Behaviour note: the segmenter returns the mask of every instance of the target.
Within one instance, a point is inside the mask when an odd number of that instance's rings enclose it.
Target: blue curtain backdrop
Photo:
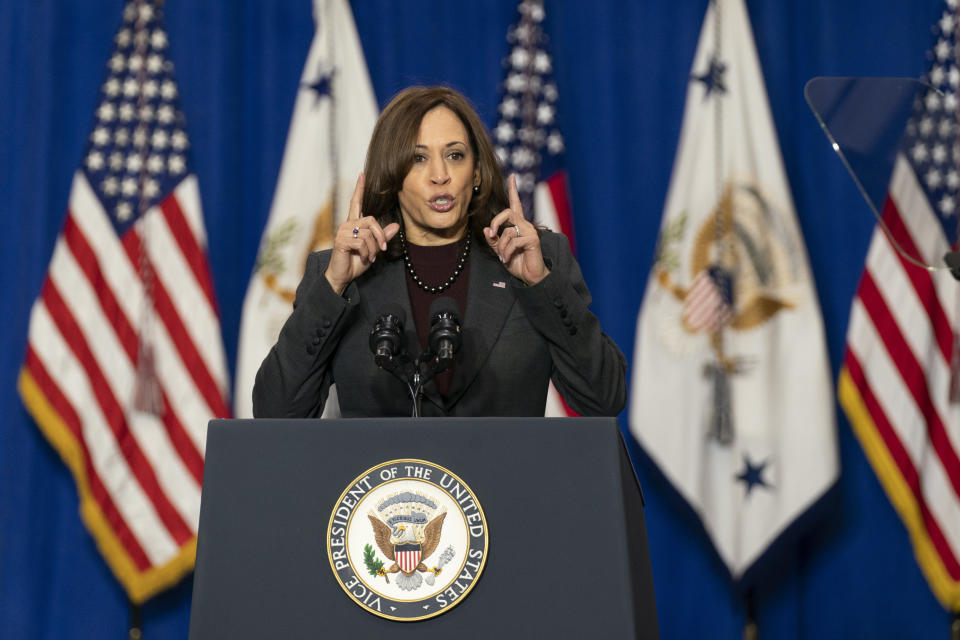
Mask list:
[[[73,479],[23,408],[14,385],[24,351],[28,319],[63,219],[72,174],[81,159],[113,35],[120,19],[122,0],[2,0],[0,8],[0,279],[4,307],[0,353],[0,636],[7,638],[122,638],[128,622],[128,603],[80,522]],[[652,257],[681,121],[687,78],[707,0],[643,1],[548,2],[547,29],[552,38],[581,264],[602,324],[627,355],[632,354],[636,318]],[[241,304],[272,196],[298,81],[313,30],[310,0],[167,0],[169,35],[206,216],[211,262],[231,370],[235,357]],[[932,25],[942,11],[938,0],[747,0],[771,105],[823,309],[834,376],[842,357],[849,309],[874,221],[803,101],[803,84],[816,75],[919,75],[925,70]],[[843,417],[838,424],[843,476],[836,487],[753,572],[760,629],[766,638],[946,638],[950,616],[939,607],[918,569],[906,534]],[[506,29],[516,16],[514,0],[447,2],[443,0],[355,0],[352,4],[379,103],[410,83],[446,83],[467,93],[489,125],[495,121]],[[643,489],[662,637],[740,638],[744,603],[692,513],[635,446],[631,447]],[[147,639],[187,637],[191,588],[190,579],[144,606]],[[597,550],[585,563],[618,561]]]

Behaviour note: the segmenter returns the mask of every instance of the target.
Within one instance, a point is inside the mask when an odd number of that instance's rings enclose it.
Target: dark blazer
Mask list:
[[[626,403],[625,358],[588,309],[591,297],[564,236],[550,232],[541,233],[542,252],[550,272],[541,282],[529,287],[510,275],[498,258],[485,253],[472,238],[467,302],[462,323],[463,339],[446,399],[440,398],[432,381],[423,386],[422,416],[543,416],[550,378],[571,408],[583,415],[617,415]],[[403,261],[381,259],[349,285],[342,296],[333,291],[323,274],[330,259],[330,250],[310,254],[297,293],[293,311],[258,372],[253,393],[253,409],[255,417],[320,417],[331,383],[336,383],[342,417],[410,416],[412,403],[405,385],[388,372],[377,367],[369,347],[369,335],[377,317],[389,304],[400,305],[412,319]],[[418,350],[419,342],[411,320],[405,328],[407,346]]]

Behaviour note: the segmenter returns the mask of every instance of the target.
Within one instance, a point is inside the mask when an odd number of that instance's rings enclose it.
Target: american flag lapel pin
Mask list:
[[[494,287],[504,289],[506,288],[506,283],[503,281],[496,281],[492,283],[493,288]]]

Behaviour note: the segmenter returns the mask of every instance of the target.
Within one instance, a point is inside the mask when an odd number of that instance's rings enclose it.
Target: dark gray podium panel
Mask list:
[[[274,638],[297,639],[389,637],[394,640],[409,638],[658,638],[654,597],[641,494],[614,419],[475,418],[433,419],[275,420],[212,421],[209,427],[190,629],[191,640]],[[351,601],[335,580],[326,552],[325,531],[336,500],[354,478],[382,461],[413,457],[436,463],[458,475],[473,489],[485,512],[489,532],[488,563],[474,589],[460,604],[438,617],[416,622],[391,621],[372,615]]]

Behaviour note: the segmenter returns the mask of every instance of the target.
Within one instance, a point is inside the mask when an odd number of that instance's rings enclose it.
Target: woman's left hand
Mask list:
[[[549,272],[543,259],[539,235],[534,225],[525,219],[516,184],[516,174],[511,174],[508,182],[509,208],[502,211],[493,218],[489,227],[484,228],[484,235],[489,245],[500,258],[510,273],[528,285],[534,285],[544,278]],[[507,227],[502,235],[497,235],[498,229],[505,224]]]

